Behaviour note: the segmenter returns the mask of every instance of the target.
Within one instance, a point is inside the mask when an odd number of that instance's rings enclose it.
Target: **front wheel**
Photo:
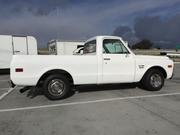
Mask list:
[[[69,93],[70,91],[70,84],[68,80],[65,76],[61,75],[51,75],[45,79],[43,87],[44,89],[44,93],[47,98],[51,100],[56,100],[65,98]]]
[[[148,71],[143,78],[141,82],[144,88],[151,91],[157,91],[161,89],[163,87],[164,83],[164,77],[161,71],[160,71],[156,69],[152,69]]]

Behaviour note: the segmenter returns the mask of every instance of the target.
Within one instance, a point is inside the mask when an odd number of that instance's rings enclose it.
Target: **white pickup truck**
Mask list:
[[[127,43],[123,41],[120,37],[112,36],[96,36],[86,41],[84,45],[83,54],[79,55],[63,55],[59,56],[47,55],[33,55],[30,56],[26,55],[14,55],[11,64],[11,78],[12,82],[16,85],[23,86],[35,86],[39,85],[43,86],[44,93],[48,98],[53,100],[65,98],[71,90],[71,86],[75,85],[94,84],[101,84],[124,83],[138,83],[142,84],[143,88],[153,91],[161,89],[164,84],[164,79],[170,79],[173,74],[174,62],[167,57],[163,56],[149,56],[135,55],[128,47]]]

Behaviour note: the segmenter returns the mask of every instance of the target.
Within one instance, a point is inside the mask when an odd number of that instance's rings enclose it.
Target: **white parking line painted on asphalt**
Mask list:
[[[66,106],[76,105],[89,104],[93,103],[108,102],[115,101],[124,100],[133,99],[148,98],[156,97],[171,96],[180,95],[180,93],[168,93],[166,94],[147,95],[143,96],[125,97],[114,98],[102,99],[98,100],[86,101],[75,102],[65,103],[58,104],[48,105],[37,106],[27,107],[14,108],[10,109],[0,109],[0,113],[5,112],[19,111],[26,110],[38,109],[47,108],[57,107]]]
[[[10,93],[18,86],[13,87],[15,88],[11,88],[6,92],[0,96],[0,101]],[[2,89],[3,89],[3,88],[2,87]]]

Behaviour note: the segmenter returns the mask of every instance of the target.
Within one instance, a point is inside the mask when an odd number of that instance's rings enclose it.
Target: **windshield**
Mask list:
[[[128,53],[130,52],[127,50],[127,49],[120,40],[116,39],[105,39],[103,42],[103,50],[104,48],[103,53],[117,54]]]

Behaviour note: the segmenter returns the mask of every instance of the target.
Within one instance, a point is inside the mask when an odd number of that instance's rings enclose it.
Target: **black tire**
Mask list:
[[[66,77],[62,75],[52,75],[48,76],[45,80],[43,84],[43,88],[44,94],[48,99],[53,100],[63,99],[67,97],[70,91],[70,83]]]
[[[164,83],[164,78],[163,74],[160,70],[156,69],[150,69],[144,76],[141,82],[142,85],[144,89],[151,91],[157,91],[161,89],[163,87]]]

